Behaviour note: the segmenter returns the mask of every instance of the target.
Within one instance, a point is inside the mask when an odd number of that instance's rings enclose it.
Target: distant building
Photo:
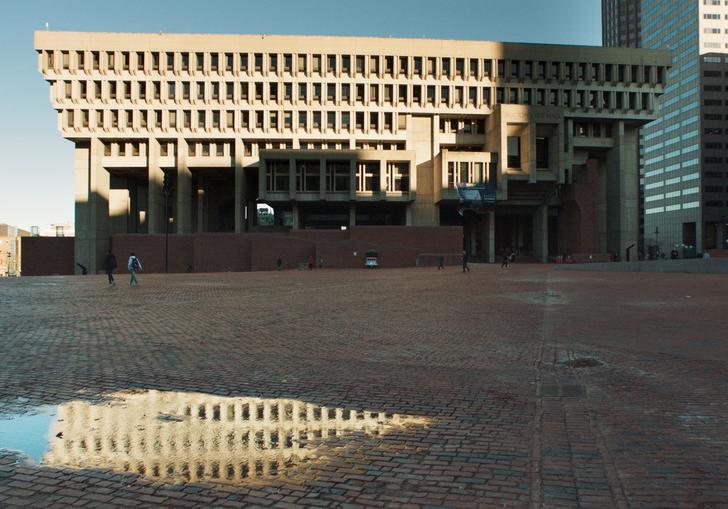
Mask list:
[[[257,203],[271,206],[276,226],[298,229],[337,229],[364,226],[431,227],[462,226],[470,259],[493,261],[498,252],[514,249],[543,262],[552,254],[589,252],[621,256],[637,240],[637,129],[655,118],[656,97],[662,93],[670,60],[668,52],[536,44],[345,37],[80,33],[43,31],[34,34],[40,72],[50,85],[52,107],[58,111],[61,133],[75,144],[76,178],[75,262],[97,271],[112,236],[132,233],[161,234],[169,227],[173,233],[244,232],[255,226]],[[467,195],[484,197],[481,203],[462,201],[464,187],[479,189]],[[163,181],[173,184],[166,208]]]
[[[19,228],[5,224],[0,224],[0,276],[20,276],[22,269],[22,259],[21,238],[30,235],[30,233]]]
[[[602,0],[603,21],[603,40],[606,45],[633,46],[632,41],[645,48],[672,50],[673,64],[668,76],[668,85],[659,101],[658,118],[643,128],[640,170],[641,206],[644,212],[642,229],[648,254],[654,256],[677,249],[682,256],[693,256],[705,250],[728,249],[728,151],[728,130],[725,126],[728,119],[728,3],[720,0],[650,0],[632,8],[627,0]],[[638,12],[640,19],[637,25],[632,21],[634,12]],[[639,26],[639,38],[633,35],[634,26]]]
[[[606,47],[627,47],[638,48],[641,46],[640,41],[641,25],[641,6],[642,0],[602,0],[602,45]]]

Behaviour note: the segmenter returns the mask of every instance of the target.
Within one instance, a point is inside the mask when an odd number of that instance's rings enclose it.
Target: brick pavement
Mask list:
[[[455,507],[728,507],[728,397],[728,304],[728,275],[566,273],[547,266],[516,265],[508,269],[474,264],[469,275],[454,269],[357,270],[223,274],[143,275],[138,289],[105,287],[104,276],[33,278],[0,281],[0,415],[28,410],[37,405],[78,401],[97,402],[106,394],[125,390],[205,393],[217,397],[289,398],[327,407],[355,408],[425,417],[429,424],[394,429],[382,434],[357,433],[320,441],[314,454],[267,476],[239,481],[167,483],[152,476],[103,468],[84,469],[32,465],[13,452],[0,451],[0,507],[233,507],[251,505],[278,507],[448,506]]]

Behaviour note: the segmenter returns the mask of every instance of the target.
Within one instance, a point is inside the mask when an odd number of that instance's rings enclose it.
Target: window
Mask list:
[[[189,53],[186,52],[181,54],[181,67],[182,71],[187,72],[189,71],[189,64],[190,60],[189,57]]]
[[[219,55],[216,53],[212,53],[211,56],[211,70],[214,71],[218,71],[219,67]]]
[[[174,70],[174,53],[167,53],[167,70],[172,71]]]
[[[299,83],[298,92],[298,98],[299,102],[307,102],[307,84],[305,83]]]
[[[321,55],[312,55],[312,70],[314,73],[321,74]]]
[[[362,55],[357,55],[355,58],[355,72],[358,74],[362,74],[363,76],[365,64],[365,57]]]
[[[343,74],[349,74],[351,69],[351,57],[348,55],[343,55],[342,58],[342,63],[341,65]]]
[[[359,161],[357,165],[357,191],[366,192],[378,192],[380,188],[380,166],[378,162],[363,162]]]
[[[274,74],[278,74],[278,55],[268,55],[268,71]]]
[[[379,101],[379,96],[378,92],[380,87],[376,84],[370,84],[370,93],[369,102],[372,103],[378,103]]]
[[[286,160],[266,160],[267,186],[267,190],[274,192],[289,192],[289,162]]]
[[[377,56],[370,56],[370,61],[369,74],[371,75],[375,75],[379,74],[380,69],[379,66],[379,57]]]
[[[347,110],[347,112],[342,112],[341,115],[341,129],[344,131],[349,131],[351,126],[350,118],[350,114]]]
[[[293,72],[292,71],[292,55],[290,54],[284,54],[283,60],[284,64],[284,69],[283,67],[284,72],[289,73]]]
[[[248,73],[248,54],[246,53],[241,53],[240,56],[240,71],[244,73]]]
[[[229,72],[233,71],[233,54],[231,53],[226,53],[225,56],[225,70]]]
[[[279,85],[280,84],[271,82],[270,84],[269,82],[269,100],[274,102],[278,100],[278,89]]]
[[[423,68],[422,57],[414,57],[413,60],[413,67],[414,73],[417,77],[418,76],[422,77],[423,72]]]
[[[516,136],[507,136],[507,168],[521,168],[521,146],[520,137]]]
[[[319,111],[314,111],[312,114],[312,127],[315,129],[321,129],[321,112]]]
[[[315,83],[313,84],[313,88],[312,97],[314,102],[321,102],[322,94],[322,87],[320,83]]]
[[[349,161],[343,160],[330,160],[326,162],[326,190],[330,192],[348,192],[350,189],[350,165]]]
[[[203,71],[204,63],[204,54],[202,53],[196,53],[196,59],[195,57],[196,63],[196,71],[200,72]]]
[[[296,160],[296,190],[300,192],[320,192],[320,164],[318,160]]]
[[[327,101],[332,103],[335,102],[336,98],[336,85],[331,83],[327,85]]]
[[[306,55],[300,54],[298,56],[298,73],[301,74],[305,74],[307,71],[307,60]]]
[[[387,162],[387,190],[406,193],[409,191],[409,162]]]

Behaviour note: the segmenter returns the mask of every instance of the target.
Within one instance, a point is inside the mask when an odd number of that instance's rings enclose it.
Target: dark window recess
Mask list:
[[[544,137],[536,137],[536,168],[549,168],[549,139]]]
[[[509,136],[507,139],[507,168],[521,168],[521,148],[520,137],[516,136]]]

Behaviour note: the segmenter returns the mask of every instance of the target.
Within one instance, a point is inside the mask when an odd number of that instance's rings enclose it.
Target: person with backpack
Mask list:
[[[130,255],[128,262],[128,269],[131,275],[130,282],[130,287],[138,286],[138,281],[136,276],[136,272],[143,270],[140,262],[133,252]]]
[[[107,255],[104,261],[104,265],[105,271],[108,277],[109,287],[115,287],[115,281],[113,276],[113,272],[117,267],[117,261],[115,256],[111,250],[109,250]]]

